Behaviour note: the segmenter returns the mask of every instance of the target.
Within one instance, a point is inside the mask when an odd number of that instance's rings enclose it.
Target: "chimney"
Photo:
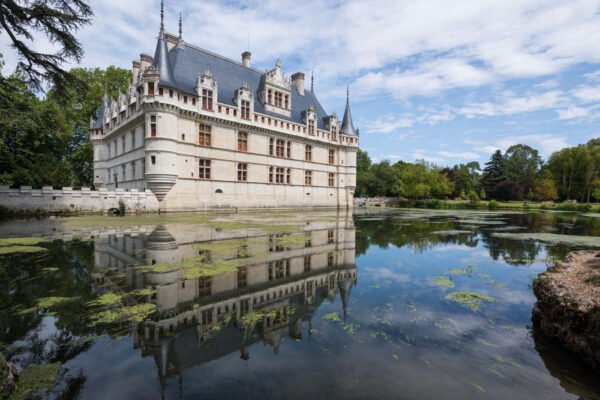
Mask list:
[[[251,53],[248,51],[246,51],[242,53],[242,62],[245,67],[250,68],[251,64],[250,62],[251,58]]]
[[[304,96],[304,82],[305,74],[301,72],[297,72],[291,76],[292,82],[292,83],[297,89],[300,95]]]
[[[133,61],[132,63],[132,67],[133,79],[135,85],[138,81],[138,75],[140,70],[141,64],[139,61]]]
[[[143,53],[140,55],[141,67],[142,71],[146,70],[147,68],[153,64],[153,57],[147,54]]]

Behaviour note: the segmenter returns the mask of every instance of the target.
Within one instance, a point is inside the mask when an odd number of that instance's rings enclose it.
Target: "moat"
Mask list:
[[[551,212],[492,212],[457,210],[401,210],[342,212],[290,212],[148,216],[9,219],[0,221],[0,351],[22,371],[41,364],[42,377],[25,373],[29,387],[22,387],[12,398],[38,388],[38,398],[67,399],[331,398],[472,399],[600,399],[600,374],[531,328],[531,311],[536,300],[531,287],[536,275],[574,249],[600,249],[600,215]]]

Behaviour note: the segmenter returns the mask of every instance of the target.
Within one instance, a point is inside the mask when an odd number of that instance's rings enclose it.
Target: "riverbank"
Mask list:
[[[600,368],[600,253],[596,251],[577,251],[568,254],[565,259],[541,274],[534,282],[534,292],[538,300],[533,309],[532,318],[534,326],[547,336],[555,338],[593,367]]]

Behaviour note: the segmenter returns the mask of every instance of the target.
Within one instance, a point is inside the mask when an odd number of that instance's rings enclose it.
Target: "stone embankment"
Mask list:
[[[0,206],[13,213],[105,213],[112,208],[119,208],[119,201],[123,201],[128,212],[154,212],[158,210],[158,201],[153,193],[149,190],[143,191],[118,189],[111,191],[104,189],[93,191],[88,188],[83,188],[79,190],[74,190],[70,187],[65,187],[61,189],[55,189],[46,186],[41,189],[34,189],[29,186],[22,186],[18,189],[12,189],[8,186],[0,185]]]
[[[567,255],[564,260],[551,267],[534,282],[534,293],[538,299],[533,310],[532,319],[535,327],[540,329],[543,334],[557,339],[593,367],[600,368],[600,252],[594,251],[577,251]]]

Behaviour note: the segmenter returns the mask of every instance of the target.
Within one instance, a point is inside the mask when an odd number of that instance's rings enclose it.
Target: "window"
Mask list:
[[[186,96],[184,96],[184,104],[187,104],[188,102],[188,97]]]
[[[241,118],[248,119],[250,119],[250,102],[248,101],[242,100],[241,103]]]
[[[291,143],[289,140],[287,143],[287,158],[291,158]]]
[[[213,108],[213,93],[211,90],[203,89],[202,94],[202,108],[208,110],[212,110]]]
[[[279,107],[282,107],[283,97],[282,93],[278,92],[275,92],[275,105]]]
[[[212,318],[213,310],[212,309],[208,310],[202,311],[202,323],[203,325],[207,325],[212,323]]]
[[[284,157],[284,141],[280,139],[279,138],[276,142],[276,156],[279,157]]]
[[[156,161],[156,157],[155,156],[151,156],[151,165],[155,165]]]
[[[268,104],[272,104],[272,90],[268,90],[268,97],[267,102]]]
[[[121,153],[125,153],[126,149],[125,142],[125,136],[122,136],[121,139]]]
[[[312,185],[312,171],[305,171],[305,185],[309,186]]]
[[[196,106],[196,98],[192,98],[192,105],[195,106]]]
[[[279,168],[279,166],[276,170],[276,183],[281,184],[285,183],[284,182],[284,168]]]
[[[329,164],[332,165],[335,163],[335,154],[334,150],[329,150]]]
[[[291,169],[288,168],[286,172],[286,183],[289,184],[291,183]]]
[[[331,253],[328,253],[328,267],[332,267],[334,263],[334,256],[333,252],[329,252]]]
[[[121,167],[122,180],[121,178],[122,181],[128,180],[126,178],[126,166],[124,163]]]
[[[288,109],[289,109],[289,96],[287,95],[285,95],[285,108]]]
[[[131,163],[131,179],[134,180],[135,180],[136,176],[136,165],[135,161]]]
[[[309,255],[305,256],[304,257],[304,272],[306,273],[310,272],[311,268],[311,256]]]
[[[151,116],[151,137],[156,137],[157,133],[157,129],[156,116]]]
[[[199,178],[202,179],[210,179],[211,165],[211,160],[201,159],[199,161]]]
[[[174,94],[173,90],[169,90],[169,97],[172,98],[174,97]]]
[[[273,183],[273,167],[270,167],[269,170],[269,178],[268,178],[270,183]]]
[[[305,148],[305,161],[312,161],[312,146],[310,145],[306,145]]]
[[[132,150],[136,148],[136,134],[134,129],[131,133],[131,148]]]
[[[328,244],[332,244],[334,243],[335,235],[334,229],[329,229],[328,232]]]
[[[315,133],[314,128],[315,130],[315,125],[314,120],[309,120],[308,123],[308,131],[309,135],[314,135]]]
[[[336,126],[332,126],[332,139],[333,141],[337,141],[337,128]]]
[[[243,182],[247,181],[247,164],[243,163],[239,163],[238,165],[237,180],[239,181],[243,181]]]
[[[201,124],[200,126],[199,124],[199,145],[202,146],[210,147],[211,145],[211,126]]]
[[[248,142],[248,134],[244,132],[238,132],[238,151],[247,152]]]
[[[159,87],[159,95],[162,96],[163,96],[164,91],[163,88]]]
[[[273,156],[273,150],[274,140],[275,139],[271,138],[269,140],[269,155]]]
[[[239,288],[243,288],[247,287],[247,268],[245,267],[239,267],[237,271],[237,287]]]
[[[148,95],[154,95],[154,82],[149,82],[148,85]]]
[[[330,173],[327,175],[329,175],[328,179],[329,183],[329,187],[334,187],[335,185],[335,180],[334,173]]]

